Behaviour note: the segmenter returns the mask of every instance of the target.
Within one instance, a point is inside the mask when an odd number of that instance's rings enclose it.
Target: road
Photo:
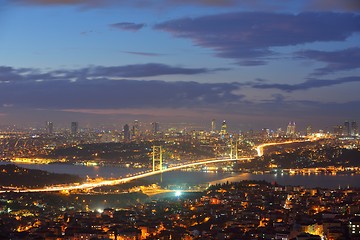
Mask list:
[[[270,146],[281,145],[295,143],[310,141],[312,140],[309,139],[305,139],[307,140],[294,140],[282,142],[278,142],[266,143],[258,145],[255,149],[256,149],[258,157],[259,156],[263,156],[264,152],[263,151],[264,147]]]

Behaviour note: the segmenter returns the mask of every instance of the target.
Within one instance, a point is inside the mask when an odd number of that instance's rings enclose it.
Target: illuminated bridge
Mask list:
[[[217,159],[207,159],[203,160],[175,166],[168,168],[160,170],[141,172],[132,176],[128,177],[110,180],[104,180],[96,182],[77,183],[66,185],[51,186],[42,188],[26,189],[20,189],[6,190],[0,191],[0,193],[13,191],[14,192],[45,192],[66,191],[88,189],[105,186],[109,186],[121,184],[126,182],[151,176],[166,172],[177,170],[184,168],[192,167],[200,165],[215,163],[231,161],[243,161],[253,159],[249,157],[245,157],[243,158],[233,159],[229,158]]]
[[[91,189],[104,186],[111,186],[120,184],[131,181],[163,173],[201,165],[224,162],[233,161],[248,161],[254,158],[252,157],[237,157],[237,147],[235,151],[231,148],[230,158],[224,158],[216,159],[214,158],[210,159],[206,159],[195,161],[188,163],[176,165],[165,169],[162,166],[162,150],[160,146],[153,146],[153,169],[151,170],[141,172],[127,177],[115,179],[111,179],[92,182],[78,183],[59,185],[50,186],[41,188],[21,189],[17,188],[12,188],[8,190],[1,190],[0,193],[9,192],[47,192],[66,191],[86,189]],[[269,146],[287,144],[301,141],[288,141],[286,142],[270,143],[266,143],[259,145],[255,148],[257,152],[258,156],[263,156],[263,147]],[[156,163],[160,163],[158,169],[156,169]],[[236,150],[236,154],[232,154],[235,152]]]

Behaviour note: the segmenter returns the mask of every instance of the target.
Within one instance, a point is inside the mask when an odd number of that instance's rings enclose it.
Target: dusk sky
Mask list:
[[[285,128],[289,121],[295,121],[301,129],[311,124],[315,129],[341,124],[346,120],[360,121],[360,0],[354,0],[191,0],[0,0],[0,126],[9,124],[44,125],[44,121],[53,121],[55,125],[70,125],[70,121],[78,121],[81,126],[95,126],[100,123],[106,124],[131,122],[136,119],[145,122],[157,121],[161,123],[178,122],[196,123],[208,128],[213,117],[220,123],[225,118],[232,129]]]

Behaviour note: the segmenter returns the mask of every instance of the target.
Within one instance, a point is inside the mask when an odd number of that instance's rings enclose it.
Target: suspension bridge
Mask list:
[[[103,180],[92,182],[78,183],[48,186],[40,188],[16,188],[1,190],[0,193],[9,192],[54,192],[67,191],[98,188],[96,187],[111,186],[121,184],[135,180],[152,176],[163,173],[197,166],[202,165],[225,162],[232,161],[249,161],[255,157],[238,157],[238,149],[237,144],[231,144],[230,149],[230,153],[228,157],[204,159],[175,165],[165,168],[163,166],[163,151],[161,146],[153,146],[153,151],[152,155],[153,167],[151,170],[140,172],[129,176],[116,179],[111,179]],[[269,146],[284,144],[294,143],[296,141],[286,141],[288,142],[270,143],[266,143],[259,145],[255,148],[258,154],[258,156],[262,156],[264,147]]]

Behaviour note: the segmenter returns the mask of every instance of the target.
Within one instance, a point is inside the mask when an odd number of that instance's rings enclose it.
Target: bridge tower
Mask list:
[[[154,146],[152,147],[153,149],[152,157],[153,165],[153,171],[160,170],[162,171],[163,169],[163,165],[162,167],[163,162],[162,147],[163,146]],[[157,161],[159,163],[158,165],[158,169],[156,169],[156,165]]]
[[[238,159],[238,142],[239,141],[235,140],[235,144],[232,139],[231,137],[230,142],[230,155],[229,153],[230,159]]]

